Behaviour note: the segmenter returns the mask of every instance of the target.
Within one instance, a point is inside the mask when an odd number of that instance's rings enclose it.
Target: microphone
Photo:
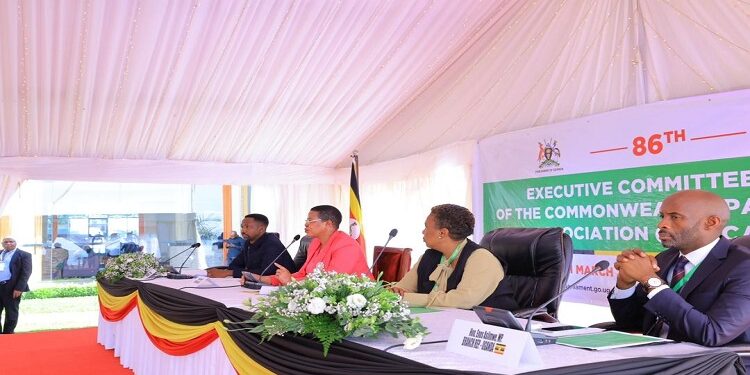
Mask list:
[[[298,233],[290,243],[286,246],[284,250],[277,255],[263,270],[258,276],[263,276],[266,271],[279,259],[279,257],[287,251],[289,247],[301,238],[301,237]],[[246,288],[253,289],[259,289],[263,286],[268,284],[263,283],[259,280],[253,281],[246,281],[242,286]],[[249,275],[251,273],[246,273]]]
[[[186,251],[190,249],[192,250],[185,259],[180,266],[176,272],[171,272],[167,273],[167,278],[174,279],[192,279],[193,276],[181,274],[181,271],[189,258],[190,258],[195,250],[202,245],[200,243],[196,243],[192,245],[187,249],[183,250],[181,253]]]
[[[530,332],[532,320],[536,313],[547,306],[550,303],[561,297],[565,292],[585,279],[591,275],[596,272],[601,272],[609,267],[609,261],[603,260],[595,264],[592,270],[587,273],[582,277],[572,284],[563,289],[563,290],[552,298],[542,304],[534,310],[532,312],[528,317],[527,323],[525,327],[525,331]]]
[[[193,244],[187,248],[179,252],[173,256],[163,261],[160,261],[160,263],[164,264],[168,264],[171,260],[182,254],[191,249],[193,249],[201,246],[201,243],[195,243]]]
[[[382,255],[385,251],[389,242],[398,234],[398,230],[395,228],[389,232],[389,236],[382,250],[375,259],[371,268],[370,270],[374,275],[374,270],[377,264],[377,262]]]

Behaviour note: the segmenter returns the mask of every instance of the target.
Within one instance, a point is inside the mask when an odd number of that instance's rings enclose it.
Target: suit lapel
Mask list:
[[[689,280],[680,291],[680,295],[685,298],[699,285],[718,267],[727,256],[727,252],[730,242],[722,237],[719,241],[700,264]]]

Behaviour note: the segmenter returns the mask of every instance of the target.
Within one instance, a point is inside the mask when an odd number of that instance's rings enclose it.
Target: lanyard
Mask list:
[[[683,287],[690,279],[694,273],[698,268],[700,264],[701,263],[698,263],[688,272],[685,275],[679,282],[672,287],[672,288],[675,292],[679,292]]]
[[[3,250],[1,251],[0,252],[0,261],[2,261],[4,262],[6,255],[11,251]]]

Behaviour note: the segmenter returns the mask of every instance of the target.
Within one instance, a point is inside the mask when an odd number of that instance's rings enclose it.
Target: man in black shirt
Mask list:
[[[208,270],[208,277],[233,277],[238,278],[242,276],[242,271],[252,272],[256,274],[271,275],[275,274],[277,267],[273,264],[275,259],[282,251],[283,253],[275,262],[285,267],[294,267],[294,262],[279,239],[277,233],[267,233],[266,230],[269,222],[267,216],[260,214],[249,214],[242,220],[241,231],[242,237],[246,240],[245,245],[241,253],[229,264],[228,269],[223,269],[213,268]]]

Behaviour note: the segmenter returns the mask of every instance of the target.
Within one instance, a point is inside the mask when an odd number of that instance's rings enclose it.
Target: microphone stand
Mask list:
[[[192,249],[196,248],[200,246],[200,243],[195,243],[183,250],[178,252],[178,253],[171,257],[163,261],[160,261],[161,264],[168,264],[171,260],[184,253]]]
[[[293,239],[285,248],[285,249],[276,256],[263,270],[259,275],[259,277],[264,275],[264,274],[280,257],[283,254],[287,251],[289,247],[301,238],[298,233]],[[249,289],[259,289],[263,286],[265,286],[269,284],[261,283],[260,280],[250,281],[246,280],[242,286]],[[251,273],[247,272],[243,272],[243,276],[247,274],[253,278]]]
[[[377,264],[377,262],[382,255],[385,251],[389,242],[396,236],[398,232],[396,229],[392,229],[389,234],[389,236],[382,249],[375,259],[372,266],[370,270],[374,277],[374,271]]]
[[[525,327],[525,331],[530,332],[531,330],[531,323],[534,317],[541,309],[546,307],[550,303],[559,298],[567,291],[594,273],[603,271],[605,269],[609,266],[609,262],[605,261],[601,261],[596,264],[592,270],[572,284],[563,289],[560,293],[557,294],[547,301],[542,304],[532,311],[530,315],[527,318],[527,323]]]
[[[181,271],[189,258],[193,255],[194,251],[199,247],[200,247],[200,243],[197,243],[198,246],[191,246],[192,250],[181,264],[176,273],[171,272],[167,274],[167,278],[174,279],[191,279],[194,277],[190,275],[185,275],[181,274]]]

